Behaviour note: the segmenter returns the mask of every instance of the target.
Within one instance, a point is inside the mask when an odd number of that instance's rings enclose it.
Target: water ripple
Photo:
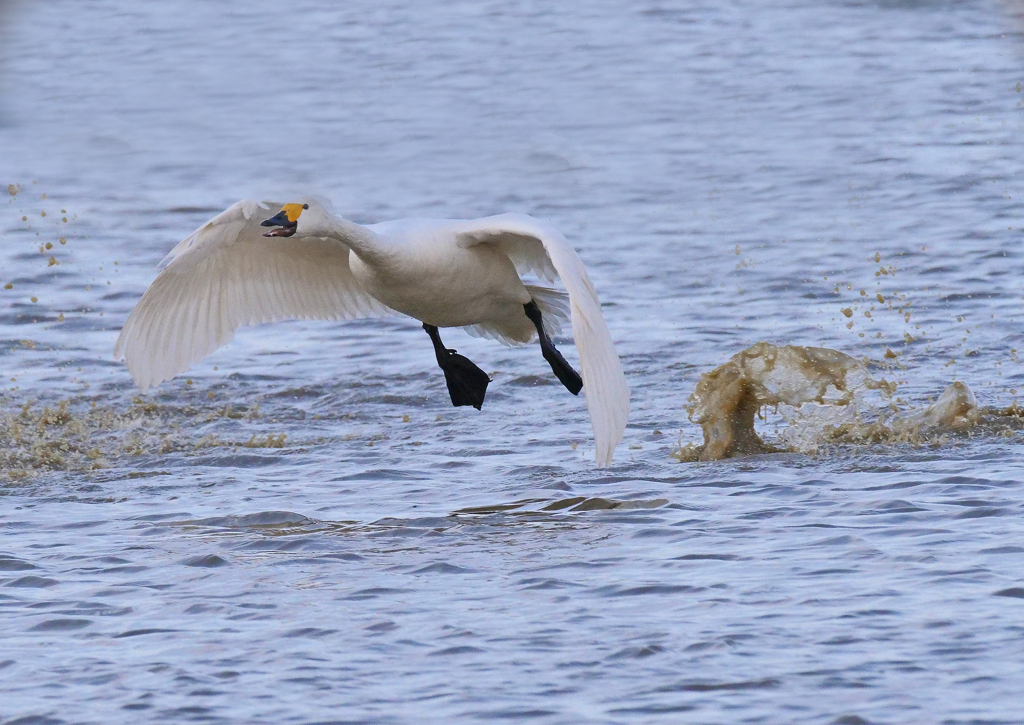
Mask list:
[[[98,0],[86,14],[67,0],[0,7],[6,89],[1,97],[0,278],[0,607],[4,614],[0,722],[402,723],[519,720],[534,722],[1010,723],[1020,721],[1022,539],[1020,307],[1022,109],[1019,11],[1007,3],[611,3],[490,6],[470,3],[294,3],[284,21],[287,37],[253,45],[280,10],[259,0],[244,7]],[[181,377],[140,395],[110,350],[123,322],[169,248],[238,197],[264,194],[259,185],[324,192],[344,215],[364,223],[405,216],[467,217],[522,210],[556,223],[587,263],[633,392],[630,424],[611,468],[596,470],[585,399],[565,393],[534,348],[509,349],[453,331],[444,338],[493,376],[483,410],[452,409],[422,328],[412,320],[291,321],[249,329]],[[700,436],[685,407],[699,377],[760,340],[841,349],[899,386],[891,405],[906,411],[962,380],[1002,423],[917,444],[866,444],[689,465],[670,454]],[[755,425],[770,440],[785,423],[767,409]]]

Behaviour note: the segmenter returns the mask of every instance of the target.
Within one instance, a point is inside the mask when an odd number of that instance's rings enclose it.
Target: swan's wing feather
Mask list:
[[[208,248],[219,244],[220,236],[211,231],[218,228],[238,222],[244,224],[262,212],[272,213],[271,209],[279,209],[283,204],[271,201],[259,201],[244,199],[235,203],[202,225],[173,248],[163,259],[159,264],[157,268],[164,268],[173,260],[185,252],[194,249],[198,246]],[[258,222],[267,217],[261,216]]]
[[[501,240],[500,245],[512,261],[520,275],[533,274],[548,282],[552,282],[559,278],[559,274],[542,241],[536,236],[513,233],[503,235]]]
[[[115,357],[124,356],[129,371],[141,391],[173,377],[232,340],[239,327],[290,318],[339,320],[388,314],[390,310],[361,289],[349,270],[349,248],[329,239],[263,237],[260,225],[267,211],[261,203],[244,199],[209,221],[172,250],[169,263],[157,276],[128,318],[115,345]]]
[[[579,353],[587,402],[595,437],[597,464],[604,467],[611,462],[615,446],[622,440],[629,413],[629,390],[621,364],[602,313],[599,299],[582,261],[563,235],[552,226],[524,214],[504,214],[466,222],[457,234],[457,243],[464,248],[479,244],[491,244],[504,250],[520,272],[532,271],[543,277],[551,278],[557,275],[568,290],[574,340]]]

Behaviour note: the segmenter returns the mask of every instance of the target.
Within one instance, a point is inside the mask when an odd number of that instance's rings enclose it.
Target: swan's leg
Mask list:
[[[554,373],[566,388],[574,395],[578,395],[583,386],[581,377],[564,358],[551,341],[543,328],[541,311],[533,300],[523,306],[527,316],[537,329],[543,357],[550,365]]]
[[[431,338],[438,364],[444,373],[453,406],[457,407],[471,405],[480,411],[484,400],[487,386],[490,380],[486,373],[464,356],[456,354],[456,350],[445,348],[440,338],[437,327],[424,323],[423,328]]]

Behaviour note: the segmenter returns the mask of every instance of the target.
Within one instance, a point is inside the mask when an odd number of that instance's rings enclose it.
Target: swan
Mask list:
[[[516,346],[538,340],[543,356],[558,379],[574,395],[584,389],[596,446],[596,464],[608,466],[628,420],[630,392],[592,283],[579,256],[557,228],[524,214],[510,213],[470,220],[403,219],[364,226],[332,214],[320,202],[311,199],[287,204],[241,200],[213,218],[172,249],[162,264],[167,264],[150,285],[125,322],[114,349],[115,358],[123,358],[136,385],[143,391],[179,374],[231,340],[239,327],[289,318],[342,320],[401,313],[419,320],[429,336],[454,405],[481,408],[489,379],[479,367],[442,343],[438,328],[461,327],[471,334]],[[569,315],[583,376],[564,359],[551,340]],[[559,277],[569,294],[522,282],[520,273],[531,273],[550,282]]]

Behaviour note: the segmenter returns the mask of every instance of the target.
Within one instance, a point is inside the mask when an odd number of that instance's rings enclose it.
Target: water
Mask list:
[[[1024,581],[1020,434],[950,436],[939,444],[853,446],[697,464],[676,462],[671,451],[701,437],[683,408],[699,377],[754,342],[824,346],[876,361],[906,405],[923,406],[956,379],[968,383],[983,407],[1011,406],[1023,385],[1020,240],[1024,13],[1012,2],[591,3],[587,4],[379,3],[78,3],[6,3],[0,37],[0,180],[22,188],[0,203],[0,369],[2,373],[0,723],[444,721],[902,723],[1020,722]],[[445,340],[494,375],[483,412],[451,408],[427,338],[412,320],[279,324],[246,331],[191,372],[141,398],[111,351],[118,330],[166,251],[198,225],[240,197],[321,192],[357,222],[412,216],[467,217],[516,210],[552,220],[576,244],[598,287],[634,393],[631,423],[611,469],[596,470],[584,402],[563,391],[535,350],[510,350],[451,331]]]

